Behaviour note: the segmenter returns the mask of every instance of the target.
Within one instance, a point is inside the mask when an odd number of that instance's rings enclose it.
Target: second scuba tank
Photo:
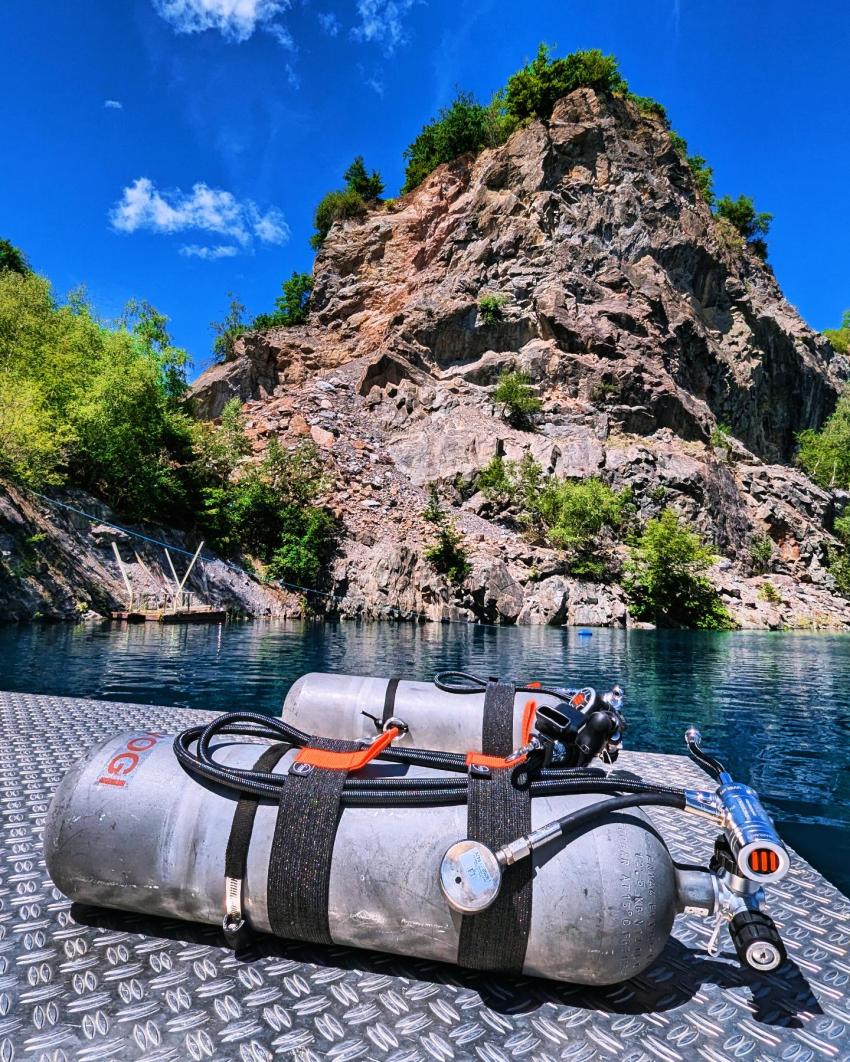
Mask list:
[[[483,748],[484,703],[485,699],[484,684],[476,691],[450,692],[434,683],[342,674],[307,673],[294,683],[283,702],[282,719],[306,733],[332,734],[346,740],[370,740],[391,719],[399,721],[407,728],[397,741],[398,745],[452,752]],[[556,706],[560,698],[549,692],[529,690],[514,693],[513,749],[523,744],[522,723],[528,701],[534,700],[537,706]]]

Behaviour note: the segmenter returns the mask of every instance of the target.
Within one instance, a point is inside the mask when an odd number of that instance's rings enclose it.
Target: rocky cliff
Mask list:
[[[133,531],[174,547],[173,562],[181,578],[190,560],[179,552],[192,546],[181,533],[165,528],[151,527],[120,529],[110,508],[80,490],[54,491],[55,500],[48,502],[9,483],[0,481],[0,619],[9,620],[96,618],[127,607],[127,591],[114,551],[116,546],[138,601],[144,598],[151,608],[167,605],[166,588],[174,585],[163,546],[136,536]],[[261,584],[244,572],[206,553],[203,562],[195,566],[184,588],[199,602],[211,604],[237,614],[275,617],[297,612],[301,604],[295,596]]]
[[[308,325],[247,335],[237,342],[234,359],[203,374],[193,390],[197,412],[213,419],[232,396],[243,401],[256,454],[275,436],[287,444],[310,436],[321,449],[333,485],[324,499],[343,521],[344,537],[329,580],[326,607],[342,615],[471,619],[507,623],[627,623],[628,616],[622,588],[568,577],[562,553],[530,543],[475,491],[476,474],[497,454],[514,459],[531,452],[547,472],[568,477],[598,475],[614,487],[629,485],[644,519],[671,505],[700,529],[721,557],[712,574],[732,614],[746,627],[850,626],[850,604],[836,595],[825,561],[839,501],[791,466],[797,431],[820,424],[831,411],[849,367],[785,300],[773,275],[727,224],[714,218],[660,120],[640,114],[630,103],[581,90],[559,102],[549,122],[533,122],[498,148],[440,167],[413,193],[373,209],[364,220],[334,226],[316,262]],[[472,573],[461,587],[450,586],[422,556],[434,530],[422,519],[429,484],[438,484],[470,551]],[[506,367],[529,374],[544,405],[533,431],[514,430],[492,403],[493,384]],[[771,538],[775,552],[769,576],[755,574],[749,550],[762,535]],[[503,297],[502,312],[490,321],[477,305],[484,293]],[[729,425],[733,437],[720,449],[710,442],[719,424]]]

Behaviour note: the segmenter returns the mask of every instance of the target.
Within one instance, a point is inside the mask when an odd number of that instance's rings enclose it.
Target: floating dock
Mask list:
[[[64,771],[98,741],[123,729],[154,728],[175,732],[214,713],[66,698],[0,692],[0,1061],[97,1062],[105,1060],[270,1062],[278,1058],[306,1062],[362,1060],[444,1062],[452,1060],[568,1062],[733,1062],[839,1062],[850,1059],[850,901],[797,855],[788,878],[769,889],[769,910],[783,935],[791,961],[773,974],[758,976],[741,968],[724,931],[720,956],[708,957],[709,920],[680,916],[662,957],[638,978],[602,990],[532,979],[505,979],[429,962],[342,948],[322,948],[266,938],[250,962],[235,958],[216,928],[74,906],[52,885],[45,869],[41,841],[49,800]],[[649,810],[677,860],[704,863],[714,842],[712,826],[663,809]],[[705,777],[683,757],[625,753],[617,764],[659,782],[705,786]]]
[[[210,606],[199,605],[189,609],[149,609],[111,612],[110,619],[132,623],[157,622],[167,624],[221,623],[226,621],[227,615],[226,610],[220,609]]]

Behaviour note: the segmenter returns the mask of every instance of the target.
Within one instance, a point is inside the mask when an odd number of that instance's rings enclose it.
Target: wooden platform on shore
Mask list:
[[[226,621],[226,611],[210,606],[199,606],[189,609],[154,609],[111,612],[110,619],[132,623],[157,622],[167,624],[222,623]]]

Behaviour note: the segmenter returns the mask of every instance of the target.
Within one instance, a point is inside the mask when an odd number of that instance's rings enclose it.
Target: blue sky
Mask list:
[[[0,38],[4,43],[4,87],[0,107],[5,149],[0,175],[0,233],[23,248],[35,268],[51,277],[60,295],[83,283],[101,314],[114,317],[129,298],[146,298],[169,316],[176,341],[188,349],[199,371],[210,357],[210,321],[223,316],[231,290],[255,313],[270,309],[282,279],[313,264],[308,242],[313,208],[357,153],[382,172],[390,195],[402,181],[404,147],[460,86],[486,99],[546,39],[561,53],[591,46],[616,54],[633,91],[656,97],[667,106],[674,126],[714,167],[718,193],[750,193],[775,219],[769,241],[771,261],[788,297],[815,328],[834,326],[850,303],[850,215],[845,204],[850,155],[847,59],[850,49],[850,14],[844,3],[628,0],[525,0],[520,4],[482,0],[98,0],[5,0],[0,11]]]

